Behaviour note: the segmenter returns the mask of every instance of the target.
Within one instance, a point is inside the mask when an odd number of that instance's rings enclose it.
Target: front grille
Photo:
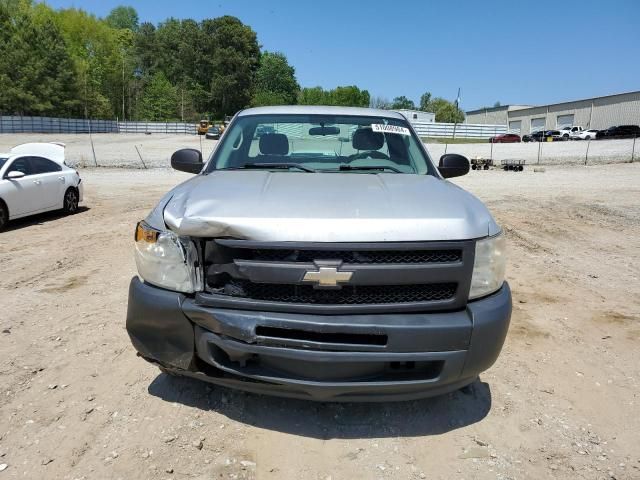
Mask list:
[[[448,263],[461,261],[462,251],[458,249],[434,250],[378,250],[374,251],[360,250],[309,250],[279,249],[239,249],[234,258],[250,260],[311,263],[315,260],[338,260],[350,264],[410,264],[433,263]]]
[[[225,293],[230,293],[237,296],[243,296],[257,300],[288,303],[339,305],[388,304],[441,301],[452,299],[456,293],[457,283],[445,283],[406,285],[387,285],[361,286],[347,285],[337,290],[327,290],[315,289],[309,285],[296,285],[255,283],[235,280],[225,287]]]
[[[288,312],[325,312],[328,308],[333,312],[377,312],[449,310],[461,309],[466,304],[474,258],[475,241],[347,243],[282,242],[274,243],[243,240],[218,239],[205,242],[204,255],[204,268],[208,298],[206,302],[215,306]],[[304,280],[307,273],[316,271],[322,266],[353,274],[349,280],[339,282],[339,289],[320,288],[315,284]]]

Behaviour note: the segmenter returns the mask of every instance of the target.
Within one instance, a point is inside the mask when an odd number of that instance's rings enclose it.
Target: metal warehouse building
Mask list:
[[[605,129],[611,126],[629,124],[640,125],[640,91],[631,92],[587,99],[540,106],[509,105],[505,106],[475,110],[466,112],[466,123],[481,124],[491,123],[507,125],[511,133],[525,134],[544,129],[559,129],[566,126],[577,125],[586,128]]]

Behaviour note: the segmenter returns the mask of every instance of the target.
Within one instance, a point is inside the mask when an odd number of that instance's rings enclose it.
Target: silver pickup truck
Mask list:
[[[167,373],[187,376],[253,392],[325,401],[405,400],[442,394],[469,385],[499,357],[511,316],[511,293],[505,280],[505,237],[485,206],[471,194],[444,179],[468,173],[469,161],[460,155],[444,154],[436,167],[409,122],[397,112],[359,108],[284,106],[248,109],[236,114],[210,158],[204,163],[199,150],[185,149],[172,154],[172,168],[197,175],[168,192],[135,230],[135,254],[139,275],[131,280],[126,327],[138,354]]]

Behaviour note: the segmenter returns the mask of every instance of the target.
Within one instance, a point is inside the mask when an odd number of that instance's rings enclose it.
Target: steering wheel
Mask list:
[[[375,150],[371,150],[367,151],[362,151],[352,155],[348,157],[350,161],[367,158],[377,159],[390,160],[390,157],[386,154],[382,152]]]

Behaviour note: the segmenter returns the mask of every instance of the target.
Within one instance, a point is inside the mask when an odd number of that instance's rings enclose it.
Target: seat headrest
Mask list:
[[[260,137],[259,146],[260,152],[265,155],[287,155],[289,151],[289,143],[286,135],[278,133],[270,133],[268,134],[264,134]]]
[[[375,132],[368,128],[361,128],[354,132],[352,140],[352,145],[355,150],[379,150],[384,144],[384,135],[380,132]]]

